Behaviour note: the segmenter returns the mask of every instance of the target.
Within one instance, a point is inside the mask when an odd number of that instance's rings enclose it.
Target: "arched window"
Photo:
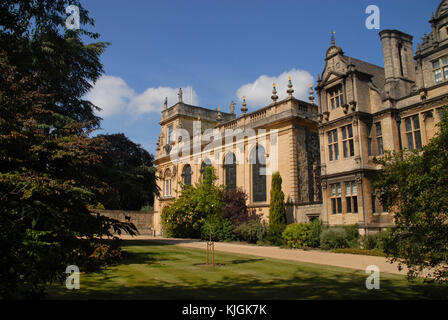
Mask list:
[[[236,158],[234,154],[232,153],[228,153],[225,158],[224,168],[225,170],[225,182],[227,190],[236,190]]]
[[[253,202],[267,202],[266,185],[266,155],[264,147],[258,145],[252,152],[250,158],[250,164],[252,164],[252,182],[253,198]]]
[[[184,171],[184,184],[187,185],[191,185],[191,178],[192,170],[190,165],[186,165]]]
[[[201,172],[203,176],[203,179],[205,179],[205,168],[207,167],[211,167],[212,165],[212,161],[211,163],[210,159],[206,158],[202,163],[201,168]]]
[[[169,169],[165,171],[164,180],[164,195],[167,197],[171,197],[171,172]]]

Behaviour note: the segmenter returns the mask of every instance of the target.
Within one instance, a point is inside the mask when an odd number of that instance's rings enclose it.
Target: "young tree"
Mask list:
[[[374,182],[374,186],[378,191],[383,206],[395,215],[395,227],[391,230],[390,237],[384,241],[384,249],[387,254],[393,257],[393,260],[405,265],[409,268],[409,277],[416,277],[423,269],[430,269],[432,276],[441,281],[448,281],[448,142],[448,117],[445,109],[439,126],[440,132],[421,150],[412,152],[389,153],[376,162],[383,166],[383,170],[378,174]]]
[[[171,237],[184,237],[199,238],[201,235],[201,228],[206,217],[210,215],[217,215],[222,216],[224,208],[224,204],[222,197],[223,188],[215,185],[216,180],[216,176],[214,172],[214,168],[207,166],[205,168],[203,181],[195,186],[191,186],[187,185],[183,187],[182,194],[168,207],[162,212],[162,224],[167,235]]]

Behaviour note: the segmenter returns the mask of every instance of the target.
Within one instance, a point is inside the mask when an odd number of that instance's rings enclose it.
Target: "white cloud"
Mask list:
[[[162,110],[164,102],[166,96],[168,99],[168,106],[174,105],[178,100],[178,88],[164,87],[160,87],[156,88],[149,88],[142,93],[136,96],[131,100],[129,105],[129,109],[134,110],[140,114],[154,112],[159,112]],[[198,105],[198,96],[191,86],[182,88],[183,94],[183,101],[188,104]]]
[[[86,95],[86,99],[102,109],[99,113],[100,116],[105,117],[120,114],[130,114],[139,115],[154,112],[160,112],[163,108],[165,97],[168,97],[168,106],[174,105],[178,100],[178,88],[165,87],[149,88],[142,93],[138,94],[121,78],[112,76],[102,76],[95,84],[91,91]],[[182,88],[183,92],[183,101],[189,104],[198,105],[199,101],[197,93],[190,86]]]
[[[117,77],[107,76],[102,76],[95,84],[91,91],[90,91],[85,98],[103,110],[99,113],[103,116],[108,116],[125,112],[130,101],[135,96],[135,92],[126,83],[123,79]]]
[[[246,101],[249,107],[263,107],[267,105],[271,102],[272,88],[273,83],[276,84],[279,100],[285,99],[287,97],[287,93],[289,76],[291,76],[293,85],[294,92],[293,96],[299,99],[307,101],[309,94],[309,85],[314,82],[312,75],[308,72],[303,70],[294,69],[285,72],[278,76],[272,76],[262,75],[253,82],[242,86],[237,91],[237,95],[242,102],[242,96],[246,96]]]

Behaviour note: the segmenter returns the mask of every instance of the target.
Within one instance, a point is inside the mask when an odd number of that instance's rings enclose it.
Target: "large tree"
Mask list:
[[[139,210],[144,206],[152,206],[154,202],[154,195],[158,194],[158,189],[156,184],[155,169],[153,166],[153,156],[139,145],[131,141],[123,134],[100,135],[106,142],[105,149],[100,163],[92,168],[94,173],[100,180],[105,182],[107,185],[103,191],[98,193],[98,198],[105,208],[111,210]]]
[[[94,25],[79,1],[57,0],[36,1],[24,0],[5,0],[0,2],[0,213],[0,299],[41,294],[49,281],[63,280],[65,269],[68,265],[80,263],[80,257],[89,252],[93,240],[86,243],[83,239],[92,240],[110,233],[111,228],[134,233],[136,227],[103,217],[92,215],[87,207],[97,203],[95,193],[100,185],[96,178],[89,174],[89,167],[99,162],[104,142],[101,138],[89,138],[91,131],[98,128],[100,120],[94,113],[95,106],[82,98],[104,71],[99,58],[106,47],[105,43],[84,44],[83,40],[99,36],[83,29],[69,30],[65,29],[66,7],[73,4],[79,7],[81,25]]]
[[[385,250],[388,255],[393,256],[393,260],[405,265],[409,268],[409,277],[416,277],[423,269],[430,270],[431,276],[442,281],[448,281],[448,125],[448,116],[445,109],[439,127],[439,133],[421,150],[412,152],[388,153],[377,162],[383,166],[383,170],[376,177],[374,185],[380,195],[381,203],[395,216],[395,227],[391,229],[390,237],[386,238],[385,245]]]

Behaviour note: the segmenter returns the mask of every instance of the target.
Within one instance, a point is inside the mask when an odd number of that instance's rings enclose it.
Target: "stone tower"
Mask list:
[[[413,37],[398,30],[383,30],[380,34],[383,50],[384,61],[385,79],[386,80],[385,89],[386,97],[396,100],[410,94],[415,84],[416,79],[415,66],[413,54]]]

